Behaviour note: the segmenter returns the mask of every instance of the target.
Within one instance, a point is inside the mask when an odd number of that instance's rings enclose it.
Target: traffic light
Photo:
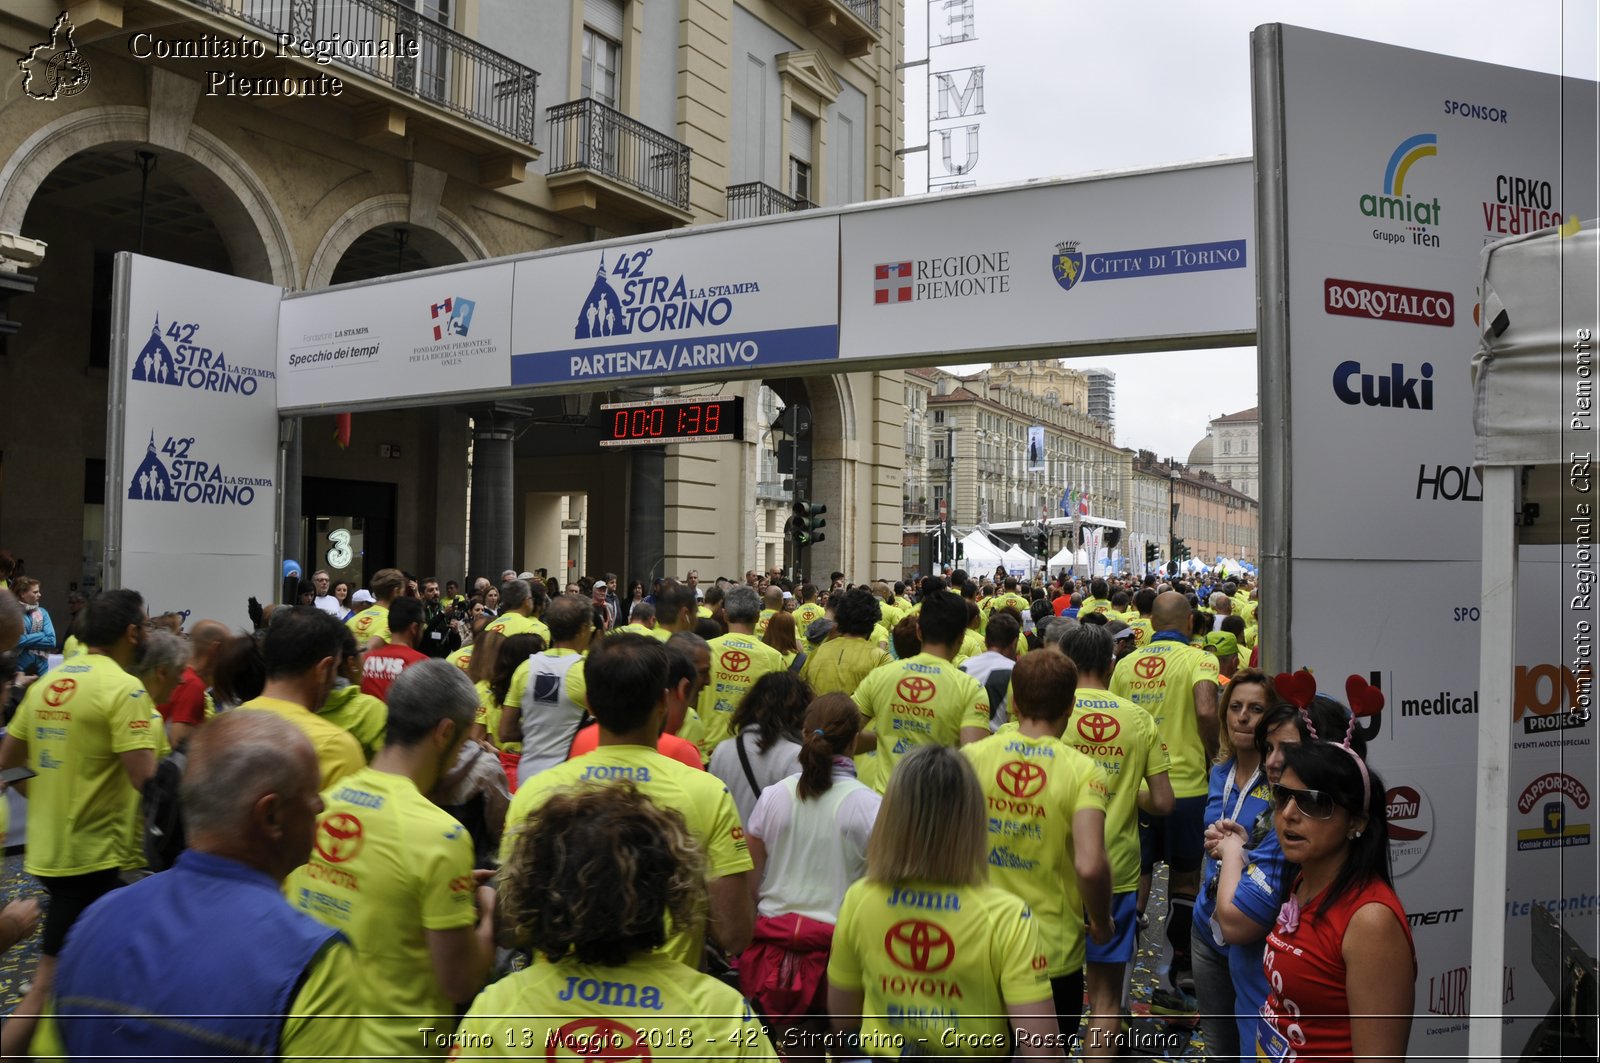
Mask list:
[[[1158,561],[1160,552],[1158,544],[1151,542],[1147,542],[1145,546],[1145,559],[1147,563],[1152,563]]]
[[[1044,555],[1048,553],[1048,533],[1041,531],[1036,534],[1035,541],[1035,551],[1037,554]]]
[[[789,532],[796,548],[803,548],[825,540],[825,534],[820,530],[826,525],[826,521],[822,516],[827,510],[826,505],[799,500],[794,503],[792,508],[793,516],[788,523]]]
[[[1175,560],[1186,561],[1190,559],[1190,552],[1185,542],[1182,538],[1174,538],[1173,543],[1173,556]]]

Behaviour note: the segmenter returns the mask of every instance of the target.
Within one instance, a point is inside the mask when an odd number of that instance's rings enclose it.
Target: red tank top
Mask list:
[[[1341,950],[1344,935],[1354,914],[1367,903],[1381,903],[1391,910],[1405,930],[1414,978],[1417,963],[1406,914],[1392,887],[1374,879],[1347,894],[1328,910],[1320,911],[1320,894],[1300,909],[1297,927],[1290,928],[1282,915],[1266,940],[1263,967],[1271,990],[1258,1022],[1258,1058],[1271,1061],[1347,1059],[1352,1055],[1345,965]]]

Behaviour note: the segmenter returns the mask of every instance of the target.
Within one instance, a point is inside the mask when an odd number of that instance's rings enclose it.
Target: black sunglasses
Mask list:
[[[1337,805],[1333,795],[1319,790],[1307,789],[1295,789],[1275,783],[1272,787],[1273,801],[1278,808],[1284,808],[1292,798],[1301,813],[1312,819],[1325,820],[1331,818]]]

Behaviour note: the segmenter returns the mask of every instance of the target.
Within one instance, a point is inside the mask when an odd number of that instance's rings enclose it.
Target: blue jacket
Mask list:
[[[73,1057],[279,1056],[283,1021],[311,965],[323,948],[343,935],[292,908],[271,876],[230,859],[191,850],[182,853],[173,868],[106,895],[90,907],[72,928],[60,958],[54,986],[56,1020],[66,1052]]]
[[[58,646],[50,614],[41,607],[25,612],[24,636],[17,643],[19,669],[26,670],[36,662],[41,672],[46,663],[48,655],[55,652]]]

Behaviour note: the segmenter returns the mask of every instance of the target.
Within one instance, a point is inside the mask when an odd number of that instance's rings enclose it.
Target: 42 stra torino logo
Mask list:
[[[157,313],[149,337],[139,352],[132,358],[131,379],[138,382],[226,394],[256,395],[262,380],[275,380],[275,372],[230,362],[225,351],[208,347],[201,339],[200,323],[171,321],[164,331]]]

